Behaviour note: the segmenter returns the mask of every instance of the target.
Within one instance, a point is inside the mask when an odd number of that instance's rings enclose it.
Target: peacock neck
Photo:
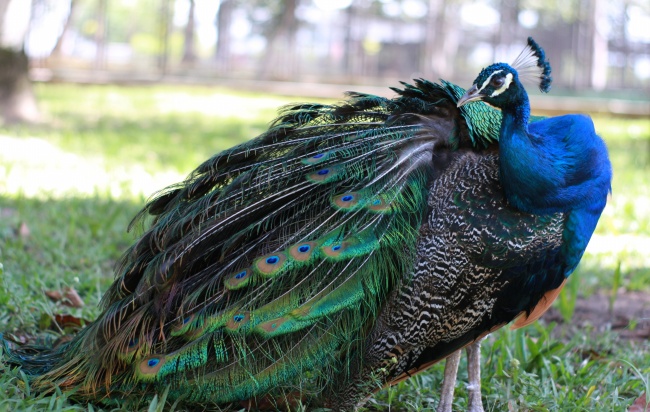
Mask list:
[[[511,102],[511,103],[501,108],[503,117],[502,119],[501,132],[500,137],[508,139],[510,137],[527,135],[530,115],[530,106],[528,97],[525,92],[520,92]]]
[[[527,95],[523,92],[502,109],[502,121],[499,140],[500,154],[500,177],[507,198],[512,205],[520,210],[532,213],[548,213],[544,205],[544,198],[552,188],[553,184],[546,172],[553,166],[545,163],[548,158],[545,148],[528,133],[528,124],[530,116],[530,107]]]

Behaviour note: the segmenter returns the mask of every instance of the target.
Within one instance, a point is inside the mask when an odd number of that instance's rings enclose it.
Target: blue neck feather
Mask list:
[[[554,184],[552,177],[542,171],[553,168],[548,162],[548,147],[535,141],[528,131],[528,123],[530,115],[530,107],[528,97],[523,88],[519,88],[518,93],[512,97],[506,106],[502,107],[503,117],[500,132],[500,166],[501,180],[508,199],[515,207],[521,210],[533,213],[543,213],[548,212],[543,200],[550,192]]]
[[[508,199],[515,207],[527,212],[541,214],[565,212],[579,208],[598,206],[603,207],[610,187],[611,175],[611,168],[604,143],[596,134],[591,119],[582,115],[572,115],[560,116],[529,123],[530,109],[527,95],[522,86],[518,84],[517,91],[502,108],[503,118],[500,133],[500,166],[501,180]]]
[[[566,264],[564,273],[567,277],[576,267],[595,228],[611,188],[611,168],[605,144],[596,134],[591,119],[583,115],[568,115],[549,118],[529,124],[530,108],[526,93],[521,85],[517,84],[516,90],[502,106],[503,118],[500,131],[500,179],[509,203],[521,211],[537,214],[565,213],[566,219],[562,252]]]

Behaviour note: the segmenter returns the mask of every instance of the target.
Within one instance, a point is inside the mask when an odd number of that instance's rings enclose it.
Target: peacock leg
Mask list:
[[[454,390],[456,382],[459,363],[461,354],[461,350],[458,350],[446,358],[443,382],[442,384],[440,401],[438,405],[437,412],[452,412],[452,407],[454,395]]]
[[[466,347],[467,354],[468,372],[468,412],[484,412],[481,396],[480,358],[480,354],[481,338],[475,342]]]

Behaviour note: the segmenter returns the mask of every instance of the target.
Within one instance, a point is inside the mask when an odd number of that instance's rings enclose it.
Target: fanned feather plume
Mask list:
[[[546,58],[544,50],[534,41],[532,37],[528,37],[527,44],[511,65],[517,72],[521,81],[526,81],[531,82],[537,85],[541,91],[546,93],[550,91],[552,81],[550,64]]]
[[[369,332],[388,295],[414,263],[417,239],[427,208],[427,188],[435,173],[431,163],[436,147],[470,150],[493,146],[501,113],[484,105],[458,110],[455,103],[464,90],[450,83],[436,84],[417,79],[415,85],[404,84],[394,99],[350,92],[348,100],[337,105],[297,104],[285,107],[266,133],[253,140],[223,152],[202,164],[183,182],[165,189],[152,199],[131,225],[149,220],[151,226],[127,252],[117,268],[117,280],[103,297],[104,313],[70,343],[34,357],[26,347],[10,353],[29,373],[34,371],[33,387],[50,391],[53,383],[76,389],[77,396],[88,398],[136,391],[147,385],[155,390],[169,386],[172,397],[225,403],[253,398],[272,391],[277,396],[288,395],[281,387],[301,384],[301,371],[308,371],[314,377],[308,386],[349,377],[362,361],[364,343],[359,331]]]

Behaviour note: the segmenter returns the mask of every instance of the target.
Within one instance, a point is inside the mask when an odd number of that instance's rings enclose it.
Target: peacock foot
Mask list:
[[[480,366],[480,339],[466,347],[468,363],[468,375],[469,381],[467,386],[468,392],[468,412],[484,412],[481,397]],[[440,401],[438,405],[437,412],[452,412],[452,408],[454,396],[454,388],[456,383],[458,366],[461,354],[461,350],[458,351],[449,356],[446,360],[443,383],[442,385]]]
[[[452,407],[454,395],[454,388],[456,383],[458,367],[462,350],[458,350],[445,359],[445,365],[444,376],[441,391],[440,401],[438,405],[437,412],[452,412]]]
[[[468,412],[484,412],[481,397],[480,359],[480,351],[481,339],[480,339],[466,347],[468,363],[468,383],[467,387],[468,391]]]

